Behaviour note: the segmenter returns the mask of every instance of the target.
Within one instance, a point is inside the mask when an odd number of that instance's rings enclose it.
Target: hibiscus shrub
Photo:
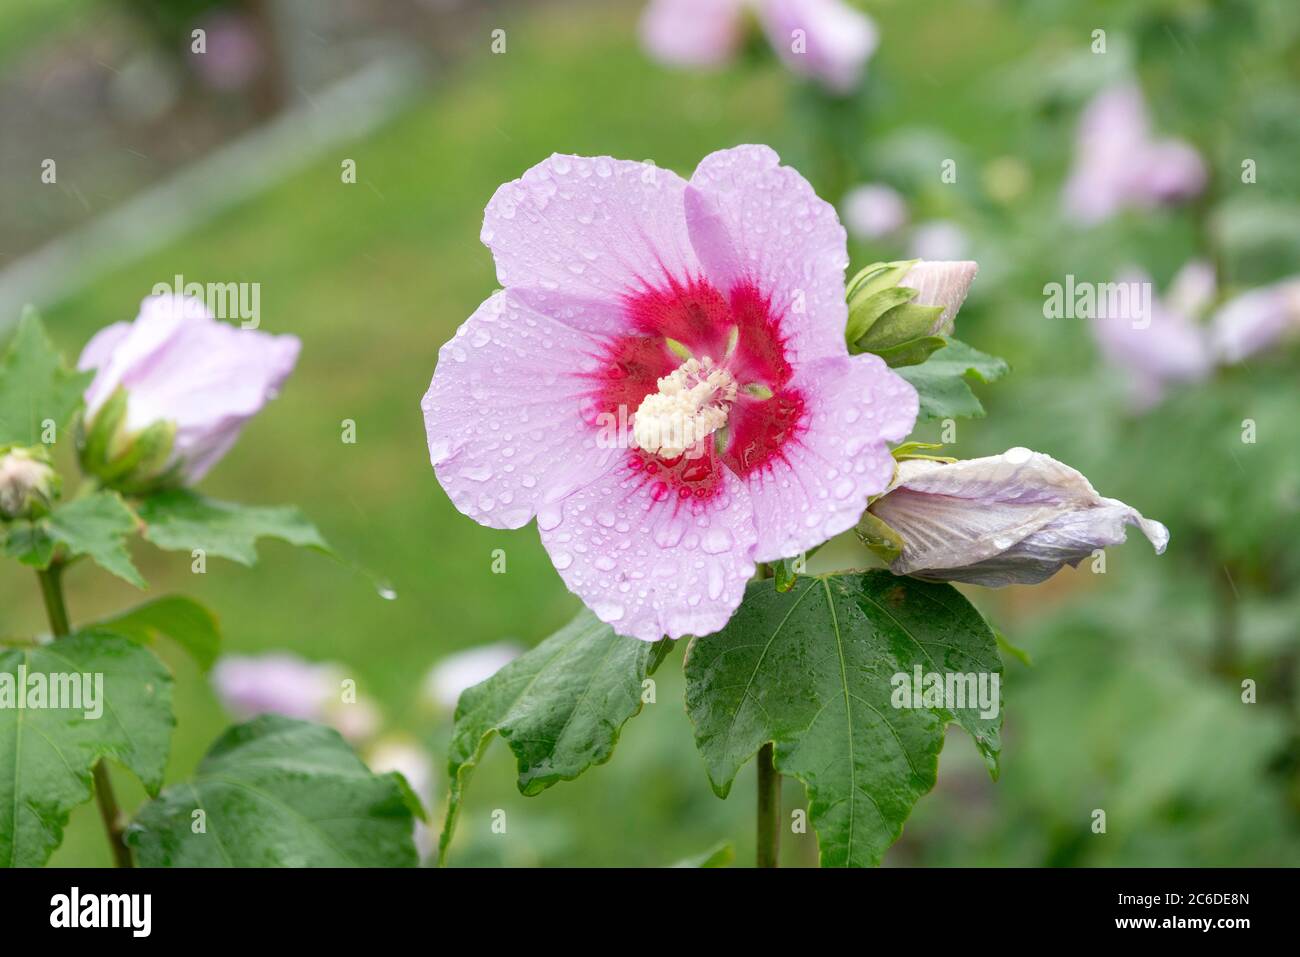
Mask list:
[[[992,585],[1039,581],[1125,538],[1125,524],[1136,523],[1160,552],[1169,533],[1124,503],[1098,495],[1082,474],[1024,448],[965,463],[931,453],[939,447],[905,441],[918,420],[984,413],[969,384],[1004,375],[1006,364],[950,337],[976,269],[974,262],[911,262],[870,264],[846,284],[847,238],[834,209],[766,146],[743,146],[705,156],[689,180],[647,163],[555,155],[499,189],[487,206],[482,234],[502,284],[444,345],[423,406],[431,463],[458,510],[490,528],[517,529],[534,519],[562,581],[588,606],[568,626],[460,697],[448,766],[452,792],[440,847],[445,857],[469,775],[494,732],[503,736],[517,758],[520,791],[531,795],[609,759],[623,725],[641,709],[646,681],[684,638],[687,707],[712,787],[724,798],[740,766],[759,757],[759,863],[776,860],[780,773],[804,783],[824,865],[874,865],[897,837],[916,800],[933,786],[947,723],[966,728],[996,776],[999,747],[1001,665],[995,632],[950,581]],[[851,529],[891,568],[806,575],[804,560],[828,540]]]
[[[210,499],[191,487],[231,448],[244,424],[273,396],[296,362],[299,341],[218,323],[196,298],[150,297],[134,322],[110,325],[90,340],[75,371],[56,353],[33,310],[24,315],[0,365],[0,541],[5,555],[34,570],[49,618],[50,637],[0,643],[0,866],[42,865],[60,843],[71,809],[96,797],[118,866],[287,865],[414,865],[413,824],[422,811],[400,774],[373,775],[334,729],[270,714],[230,728],[217,740],[190,780],[162,790],[173,726],[171,674],[150,646],[162,636],[176,642],[206,670],[216,659],[220,638],[215,617],[192,598],[159,597],[100,621],[72,622],[64,599],[63,572],[84,559],[142,589],[146,583],[131,559],[127,543],[137,534],[160,549],[187,552],[194,571],[203,571],[210,556],[253,565],[256,542],[266,536],[325,551],[325,540],[296,507],[249,506]],[[110,759],[133,773],[153,798],[129,818],[118,808],[107,765]],[[74,445],[85,476],[71,495],[55,468],[58,451]]]

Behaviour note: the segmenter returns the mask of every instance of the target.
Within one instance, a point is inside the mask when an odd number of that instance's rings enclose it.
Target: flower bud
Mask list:
[[[1166,528],[1118,500],[1101,497],[1081,473],[1043,454],[1015,447],[1002,455],[949,463],[931,460],[900,461],[892,485],[869,506],[871,540],[882,539],[878,523],[882,522],[902,540],[902,553],[889,564],[893,572],[935,581],[955,581],[995,587],[1013,583],[1032,584],[1045,580],[1066,564],[1074,566],[1096,550],[1125,541],[1127,524],[1137,525],[1161,555],[1170,537]]]
[[[43,450],[0,446],[0,520],[25,519],[39,517],[48,511],[60,488],[60,478],[48,463]]]
[[[244,424],[272,398],[295,364],[301,343],[294,336],[274,336],[216,321],[200,300],[179,296],[156,296],[145,299],[134,323],[118,323],[101,330],[84,349],[78,368],[97,371],[86,393],[86,416],[79,452],[83,468],[107,486],[129,493],[140,493],[161,487],[196,483],[232,447]]]
[[[944,345],[943,337],[951,334],[956,314],[964,301],[977,271],[975,262],[927,262],[911,260],[870,265],[859,272],[849,283],[847,294],[849,316],[845,334],[851,351],[877,353],[891,366],[909,365],[924,361],[930,353]]]

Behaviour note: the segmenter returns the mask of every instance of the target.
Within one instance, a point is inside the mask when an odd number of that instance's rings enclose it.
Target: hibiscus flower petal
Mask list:
[[[515,290],[530,306],[575,326],[611,333],[625,322],[621,306],[626,296],[664,285],[668,279],[683,281],[701,272],[686,229],[683,199],[686,183],[679,175],[648,163],[557,154],[529,169],[520,179],[501,185],[487,206],[480,239],[492,250],[501,286]]]
[[[729,470],[711,459],[699,466],[709,468],[716,485],[705,500],[676,494],[670,484],[650,475],[635,453],[586,487],[537,513],[543,543],[567,586],[618,633],[648,641],[711,633],[722,628],[737,608],[755,568],[753,510],[744,484]]]
[[[895,463],[886,443],[902,440],[912,430],[919,409],[916,389],[892,371],[876,355],[864,354],[856,357],[820,360],[798,374],[793,385],[804,395],[805,419],[798,435],[786,443],[780,454],[746,477],[758,533],[755,559],[765,561],[794,556],[852,527],[866,508],[869,497],[884,490],[892,478]]]
[[[707,277],[725,294],[745,285],[754,286],[769,299],[772,314],[780,317],[780,332],[791,364],[847,354],[843,335],[847,319],[845,272],[848,262],[846,234],[833,207],[818,197],[809,183],[795,170],[781,165],[777,154],[768,147],[749,145],[716,152],[701,160],[685,193],[686,219],[691,239]]]
[[[422,404],[431,459],[440,482],[460,512],[493,528],[518,528],[530,521],[542,503],[560,498],[610,466],[618,452],[613,443],[602,443],[585,405],[591,387],[584,374],[600,346],[597,339],[529,309],[507,292],[498,292],[484,302],[441,349],[434,376]]]

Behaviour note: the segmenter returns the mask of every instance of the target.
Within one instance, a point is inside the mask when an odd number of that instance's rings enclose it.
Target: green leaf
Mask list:
[[[60,545],[68,558],[88,556],[102,567],[137,587],[144,588],[146,583],[131,561],[126,541],[139,527],[136,516],[116,492],[101,491],[62,503],[46,516],[33,522],[14,523],[5,544],[5,553],[35,568],[47,568]]]
[[[673,643],[667,640],[651,643],[617,635],[585,608],[568,625],[536,647],[512,661],[487,680],[465,691],[457,704],[448,764],[450,799],[439,847],[439,860],[445,858],[468,779],[495,732],[500,734],[517,758],[519,791],[534,796],[559,781],[574,779],[590,767],[604,763],[611,756],[623,724],[642,709],[643,682],[663,660]]]
[[[142,866],[316,867],[321,866],[393,867],[417,864],[413,833],[416,815],[408,789],[398,773],[374,775],[333,729],[276,715],[266,715],[228,729],[209,750],[190,781],[170,787],[138,813],[124,836]]]
[[[42,322],[34,309],[26,307],[16,332],[0,364],[0,445],[11,444],[30,446],[40,444],[44,430],[42,423],[50,419],[59,431],[66,425],[82,401],[82,396],[93,377],[93,372],[77,372],[66,367],[61,356],[47,337]]]
[[[165,596],[142,604],[118,616],[96,623],[91,628],[110,632],[142,644],[149,644],[161,636],[169,638],[186,650],[205,672],[215,663],[220,642],[220,634],[217,621],[213,613],[194,600],[181,596]]]
[[[708,869],[729,867],[733,862],[735,857],[734,846],[729,842],[724,841],[717,844],[706,852],[686,858],[675,863],[670,867],[677,868],[704,868]]]
[[[798,588],[782,595],[762,582],[751,584],[741,608],[722,632],[696,639],[685,664],[687,707],[714,791],[725,797],[739,768],[765,743],[774,741],[776,769],[805,783],[824,866],[873,866],[898,836],[915,802],[933,787],[946,724],[954,720],[971,733],[995,774],[1001,717],[982,718],[977,707],[894,707],[896,675],[966,673],[1001,675],[994,634],[975,609],[953,587],[871,572],[802,579]]]
[[[161,549],[187,551],[202,549],[207,555],[224,557],[251,567],[257,560],[256,541],[264,537],[276,538],[292,544],[329,552],[329,547],[318,531],[295,506],[250,506],[213,500],[184,489],[162,492],[142,499],[137,509],[145,525],[144,537]]]
[[[60,638],[47,645],[0,651],[0,702],[4,702],[4,683],[18,681],[19,667],[25,668],[29,685],[32,675],[103,675],[102,694],[95,695],[97,706],[83,697],[81,709],[16,708],[16,699],[0,708],[0,866],[40,866],[60,843],[71,810],[92,797],[92,768],[102,758],[113,758],[132,771],[151,794],[156,794],[162,783],[174,720],[171,706],[172,680],[165,667],[152,653],[127,639],[102,632],[88,632]],[[98,718],[86,718],[86,711],[103,710]]]
[[[920,399],[919,418],[924,419],[938,419],[962,417],[982,417],[985,413],[983,407],[968,385],[971,381],[989,383],[1001,378],[1010,370],[1007,363],[1001,359],[981,352],[956,339],[949,339],[946,347],[938,350],[922,364],[900,368],[896,372],[917,389]]]

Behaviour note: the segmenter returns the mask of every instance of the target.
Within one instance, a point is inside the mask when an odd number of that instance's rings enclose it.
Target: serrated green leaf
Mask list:
[[[171,706],[172,680],[165,667],[151,652],[124,638],[101,632],[84,632],[40,646],[0,651],[0,683],[7,673],[16,683],[20,665],[29,674],[103,674],[101,716],[87,719],[85,709],[69,709],[0,707],[0,866],[40,866],[60,843],[71,810],[92,797],[92,769],[101,758],[113,758],[132,771],[151,794],[156,794],[162,783],[174,720]]]
[[[62,357],[50,341],[35,310],[29,306],[24,312],[14,336],[0,364],[0,445],[9,444],[32,446],[42,443],[43,421],[52,420],[60,434],[82,401],[83,394],[93,377],[93,372],[82,373],[66,368]]]
[[[219,556],[250,566],[257,561],[256,541],[264,537],[276,538],[292,544],[329,552],[329,547],[314,525],[294,506],[251,506],[212,500],[189,490],[167,490],[142,499],[138,506],[139,514],[145,524],[144,537],[157,546],[166,550],[192,551],[201,548],[208,556]]]
[[[125,842],[135,849],[140,866],[207,867],[413,866],[418,862],[413,837],[415,819],[407,786],[398,774],[374,775],[334,729],[276,715],[265,715],[227,730],[207,753],[190,781],[170,787],[141,810],[126,831]]]
[[[35,568],[47,568],[61,546],[67,558],[87,556],[105,569],[137,587],[144,588],[146,583],[131,561],[126,541],[139,528],[136,516],[116,492],[101,491],[61,503],[46,516],[35,521],[14,523],[5,544],[5,553]]]
[[[725,798],[737,771],[767,742],[774,742],[776,769],[805,783],[824,866],[874,866],[899,834],[916,800],[933,787],[946,724],[954,720],[970,732],[995,772],[1001,717],[983,718],[976,708],[893,707],[894,675],[913,675],[916,665],[925,673],[1001,674],[1001,665],[992,631],[972,606],[951,586],[896,577],[885,570],[805,579],[792,592],[782,595],[762,582],[751,584],[741,608],[721,632],[695,640],[686,662],[686,703],[713,788]]]
[[[215,663],[220,643],[220,634],[216,618],[213,613],[194,600],[181,596],[165,596],[141,604],[120,615],[101,621],[90,627],[94,629],[104,630],[142,644],[149,644],[161,636],[167,637],[185,649],[205,672]]]
[[[517,759],[519,791],[532,796],[560,781],[574,779],[590,767],[604,763],[611,756],[623,724],[641,710],[644,679],[655,671],[673,645],[669,640],[652,643],[617,635],[585,608],[568,625],[536,647],[517,658],[487,680],[463,692],[457,707],[448,762],[450,798],[439,849],[439,860],[445,858],[468,779],[494,733],[502,736]]]
[[[947,346],[937,351],[922,364],[898,368],[896,372],[916,388],[920,399],[919,419],[937,419],[963,417],[982,417],[985,413],[983,407],[969,386],[970,382],[990,383],[999,379],[1009,371],[1007,363],[1002,359],[983,353],[956,339],[949,339]]]

